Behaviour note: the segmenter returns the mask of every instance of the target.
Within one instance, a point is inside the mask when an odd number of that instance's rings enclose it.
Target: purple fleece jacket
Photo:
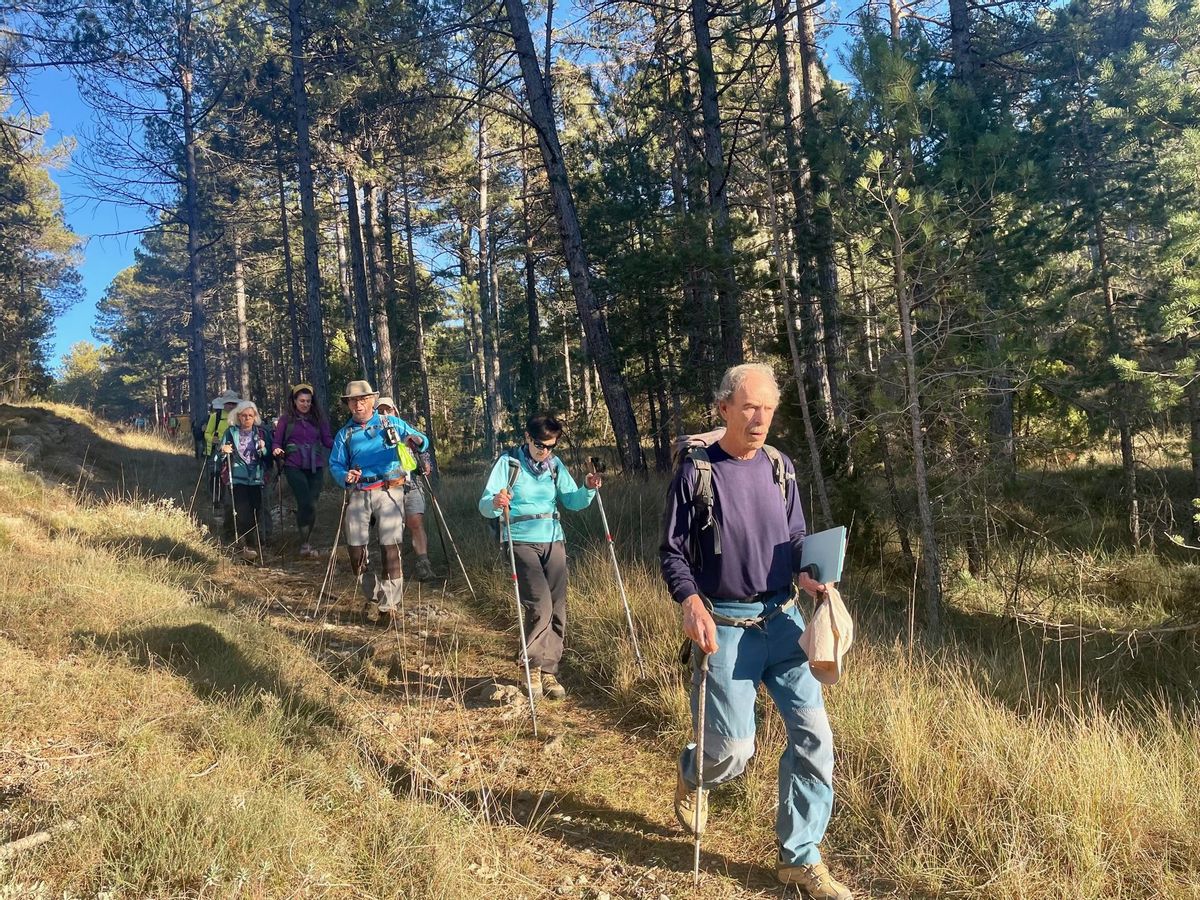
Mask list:
[[[286,414],[280,417],[275,427],[272,449],[287,449],[287,445],[294,445],[294,449],[284,456],[284,465],[309,471],[314,471],[324,466],[324,455],[317,451],[320,444],[328,452],[333,446],[331,430],[328,421],[321,420],[319,425],[308,418],[296,418],[290,428],[291,434],[288,435],[290,417]]]
[[[713,469],[714,515],[720,526],[722,554],[714,556],[712,528],[700,533],[700,560],[691,560],[690,536],[693,490],[697,479],[693,462],[685,459],[668,490],[660,555],[661,571],[673,599],[678,603],[697,593],[712,599],[741,599],[763,592],[787,589],[799,568],[806,525],[794,478],[788,478],[786,504],[775,482],[770,458],[761,451],[748,460],[733,459],[715,443],[707,450]],[[794,472],[791,460],[784,456],[786,471]]]

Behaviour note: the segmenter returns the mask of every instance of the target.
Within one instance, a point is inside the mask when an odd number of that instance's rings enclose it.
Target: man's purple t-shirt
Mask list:
[[[771,459],[761,450],[748,460],[733,459],[716,443],[706,450],[713,469],[714,516],[720,526],[722,553],[714,556],[712,528],[700,532],[700,560],[691,560],[692,493],[698,478],[692,461],[684,460],[669,489],[664,514],[660,561],[663,576],[673,599],[678,603],[697,593],[713,599],[742,599],[764,592],[786,590],[799,568],[806,525],[794,477],[786,478],[786,503],[776,483]],[[785,471],[794,473],[791,460],[784,456]]]

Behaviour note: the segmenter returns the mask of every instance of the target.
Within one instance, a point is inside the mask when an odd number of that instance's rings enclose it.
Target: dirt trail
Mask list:
[[[517,636],[507,622],[487,620],[445,581],[407,583],[403,613],[386,625],[367,624],[343,558],[337,558],[332,586],[317,604],[326,562],[281,561],[268,549],[268,567],[251,575],[261,591],[264,619],[310,649],[342,689],[394,787],[483,818],[497,828],[524,828],[521,855],[496,865],[480,857],[475,876],[524,896],[659,898],[692,896],[692,843],[675,823],[671,810],[674,752],[646,726],[622,720],[600,686],[588,683],[574,670],[563,675],[571,695],[564,702],[538,701],[538,737],[533,737],[522,671],[514,661]],[[706,897],[779,897],[781,892],[769,869],[722,855],[722,825],[715,821],[706,836],[701,892]]]

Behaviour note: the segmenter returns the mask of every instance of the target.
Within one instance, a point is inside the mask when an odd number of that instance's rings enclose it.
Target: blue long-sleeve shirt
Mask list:
[[[699,536],[699,559],[691,559],[692,498],[698,475],[691,460],[684,460],[669,489],[663,521],[663,536],[659,551],[662,575],[675,602],[681,602],[693,594],[725,599],[744,598],[763,592],[785,590],[800,567],[801,548],[807,529],[794,477],[785,478],[786,502],[775,481],[773,466],[766,452],[759,451],[749,460],[734,459],[714,443],[707,451],[712,467],[714,501],[713,514],[720,527],[722,554],[713,553],[713,529],[704,529]],[[791,460],[784,456],[784,466],[789,473],[794,471]]]
[[[551,457],[542,472],[536,472],[526,454],[519,448],[514,453],[521,465],[520,472],[513,487],[509,515],[514,519],[526,515],[554,514],[559,501],[568,510],[581,510],[587,507],[596,495],[596,491],[577,484],[561,460]],[[513,522],[511,527],[514,543],[549,543],[564,540],[564,533],[557,518],[547,517]],[[501,455],[493,467],[478,503],[479,512],[486,518],[501,517],[501,510],[492,507],[493,496],[508,486],[510,456],[506,453]],[[508,540],[508,533],[502,533],[502,540]],[[557,481],[554,475],[554,466],[558,469]]]
[[[336,483],[349,488],[366,489],[385,481],[398,479],[406,475],[396,448],[384,445],[382,432],[387,423],[395,426],[402,442],[410,436],[420,437],[422,451],[428,449],[429,441],[425,435],[398,417],[382,416],[376,412],[365,424],[360,425],[351,419],[335,435],[329,458],[330,473]],[[362,474],[356,485],[345,485],[345,479],[350,469],[358,468]]]

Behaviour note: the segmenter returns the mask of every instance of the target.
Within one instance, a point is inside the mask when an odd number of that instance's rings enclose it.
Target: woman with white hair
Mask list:
[[[255,547],[262,548],[259,515],[262,505],[262,495],[269,455],[270,436],[264,428],[256,404],[244,399],[231,411],[230,418],[233,423],[224,433],[221,443],[221,450],[228,468],[222,473],[227,483],[232,482],[234,520],[236,527],[234,538],[235,549],[247,560],[255,560],[259,554],[250,545],[252,539]]]

